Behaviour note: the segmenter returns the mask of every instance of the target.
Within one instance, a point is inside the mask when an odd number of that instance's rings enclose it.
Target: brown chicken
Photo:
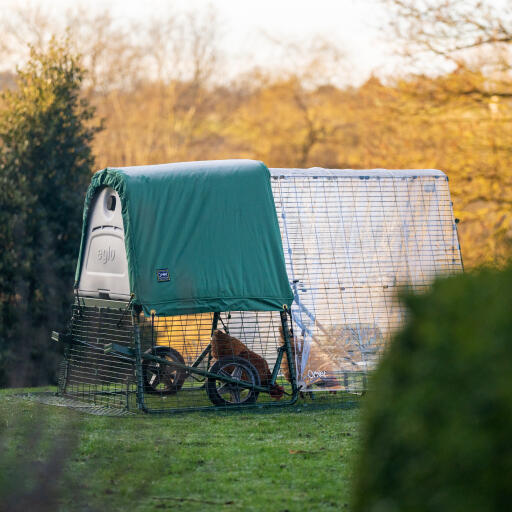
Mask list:
[[[215,330],[213,334],[211,345],[212,349],[212,357],[218,360],[223,357],[230,356],[235,356],[243,358],[249,361],[256,369],[260,378],[260,382],[262,386],[266,386],[270,385],[272,374],[266,360],[261,356],[250,349],[238,339],[227,334],[220,330]],[[274,398],[278,400],[283,396],[284,392],[283,386],[273,385],[270,390],[270,395]]]

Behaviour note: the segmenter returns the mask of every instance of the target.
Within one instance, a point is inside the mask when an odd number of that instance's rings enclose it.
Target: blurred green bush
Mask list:
[[[423,295],[410,295],[403,297],[410,311],[408,325],[395,338],[372,379],[363,422],[363,445],[356,473],[353,497],[354,512],[435,511],[504,511],[512,508],[512,266],[502,271],[486,270],[437,281],[429,292]]]

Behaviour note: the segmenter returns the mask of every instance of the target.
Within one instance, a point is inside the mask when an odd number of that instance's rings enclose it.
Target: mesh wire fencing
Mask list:
[[[360,392],[366,387],[366,375],[375,365],[392,334],[403,325],[406,313],[396,297],[402,286],[422,291],[438,276],[460,271],[463,267],[446,176],[438,171],[328,171],[320,169],[271,169],[273,192],[282,236],[288,275],[292,283],[295,298],[292,308],[295,336],[297,377],[302,389],[310,391],[337,390]]]
[[[105,407],[114,407],[128,409],[136,394],[136,385],[135,370],[132,359],[121,354],[105,353],[106,344],[114,342],[129,349],[133,346],[133,327],[130,313],[121,308],[86,306],[78,302],[73,307],[70,325],[70,342],[66,347],[65,357],[61,364],[59,375],[59,392],[61,396],[75,399],[82,402]]]
[[[282,404],[291,401],[293,393],[286,354],[278,357],[284,346],[279,312],[237,312],[221,313],[216,319],[213,313],[168,317],[140,317],[141,349],[143,356],[154,354],[184,366],[179,368],[161,366],[160,361],[142,360],[144,395],[144,407],[150,411],[181,410],[191,408],[201,408]],[[240,380],[248,386],[243,387],[238,383],[211,377],[206,372],[236,381]]]
[[[130,411],[141,410],[148,412],[171,412],[194,409],[249,407],[290,403],[295,399],[293,380],[294,372],[289,366],[294,359],[286,349],[282,319],[279,312],[248,312],[210,313],[169,317],[145,316],[132,310],[128,305],[113,308],[108,301],[79,299],[74,307],[70,327],[69,343],[59,376],[59,396],[64,399],[73,399],[82,404],[102,408],[118,408]]]
[[[14,396],[34,402],[42,404],[73,409],[80,412],[98,416],[113,416],[117,417],[132,416],[136,414],[124,407],[112,406],[108,406],[91,403],[90,401],[84,402],[76,398],[63,396],[57,393],[49,391],[43,391],[41,392],[35,392],[19,394]]]

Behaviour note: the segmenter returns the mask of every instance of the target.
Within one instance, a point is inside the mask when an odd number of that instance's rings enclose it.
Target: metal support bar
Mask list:
[[[277,378],[281,365],[284,354],[286,351],[286,347],[285,349],[284,345],[280,347],[279,346],[278,353],[274,366],[270,382],[272,386],[275,385]]]
[[[109,343],[104,345],[104,352],[105,354],[114,353],[118,353],[131,358],[135,358],[136,356],[134,349],[115,343]]]
[[[155,314],[156,314],[155,310],[151,310],[151,346],[153,350],[155,348],[154,335],[154,324]]]
[[[121,353],[123,355],[134,357],[137,367],[139,367],[139,359],[141,364],[143,359],[153,361],[175,368],[183,369],[188,372],[209,378],[213,378],[227,382],[240,385],[242,387],[249,389],[254,389],[263,392],[269,392],[269,387],[255,386],[246,382],[231,378],[227,376],[214,373],[191,366],[180,363],[176,361],[172,361],[147,353],[142,353],[138,356],[139,351],[137,349],[137,331],[136,333],[136,348],[135,350],[119,345],[115,343],[111,343],[105,346],[106,353],[117,352]],[[141,382],[142,387],[143,389],[143,382]]]
[[[208,344],[202,352],[197,358],[192,365],[193,369],[194,368],[198,367],[207,355],[210,356],[211,354],[211,344]],[[209,357],[208,364],[211,358],[212,357]],[[209,368],[209,363],[208,366]]]
[[[284,342],[285,340],[284,346],[286,351],[290,375],[291,384],[292,388],[292,400],[295,401],[298,396],[298,392],[296,378],[295,364],[292,352],[291,343],[289,336],[289,333],[287,317],[287,309],[283,309],[280,313],[283,332]]]
[[[104,351],[101,347],[80,339],[70,333],[64,333],[64,334],[53,331],[52,332],[51,338],[53,342],[63,343],[67,349],[74,345],[82,345],[96,351]],[[104,346],[112,345],[113,344],[108,344]]]
[[[218,322],[220,318],[220,312],[215,312],[213,316],[212,322],[211,337],[213,337],[214,332],[217,328],[218,326]],[[207,356],[208,356],[206,365],[207,369],[209,369],[211,365],[212,357],[211,347],[211,343],[207,346],[208,351]],[[199,362],[200,362],[198,358],[197,366],[194,362],[194,367],[198,366]]]
[[[212,337],[213,335],[215,330],[217,330],[219,318],[220,318],[220,312],[215,312],[213,316],[212,322],[211,335]]]
[[[226,382],[232,383],[248,389],[254,389],[263,392],[268,392],[270,391],[268,387],[258,386],[250,384],[249,383],[232,378],[226,375],[222,375],[185,365],[176,361],[171,362],[166,359],[150,354],[144,353],[140,355],[143,360],[149,360],[164,364],[173,368],[179,368],[191,373],[203,376],[208,378],[212,378]]]
[[[144,412],[148,412],[148,411],[145,405],[144,396],[144,380],[142,368],[142,360],[140,334],[140,328],[137,322],[133,322],[134,334],[134,342],[135,368],[136,380],[137,384],[136,389],[137,405],[140,410]],[[134,320],[134,312],[132,315],[132,320]]]

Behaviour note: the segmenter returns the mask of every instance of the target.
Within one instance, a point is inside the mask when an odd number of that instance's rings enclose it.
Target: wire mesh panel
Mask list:
[[[295,298],[292,310],[295,335],[294,344],[299,385],[305,390],[336,390],[361,391],[365,386],[365,375],[375,364],[391,334],[403,324],[404,310],[395,297],[400,287],[409,286],[420,291],[429,285],[435,276],[459,271],[463,268],[446,176],[438,171],[340,171],[317,169],[271,169],[273,192],[281,230],[287,268]]]
[[[285,331],[290,339],[285,312],[244,312],[210,313],[163,317],[152,315],[148,317],[131,304],[100,299],[80,298],[74,306],[69,332],[66,336],[66,353],[59,378],[59,393],[61,397],[74,399],[78,403],[107,408],[120,408],[130,411],[169,412],[193,409],[246,407],[289,403],[295,399],[294,371],[290,369],[288,360],[293,361],[290,344],[285,344]]]
[[[69,336],[69,343],[66,349],[65,358],[61,365],[59,377],[59,392],[62,396],[74,398],[83,402],[109,407],[128,408],[131,395],[135,396],[136,386],[133,359],[116,353],[105,353],[105,345],[114,342],[127,348],[133,346],[133,330],[131,316],[126,304],[118,303],[120,307],[109,307],[86,306],[78,301],[73,307]]]
[[[279,312],[230,312],[217,314],[209,313],[167,317],[144,317],[142,313],[138,320],[142,359],[143,408],[149,412],[160,412],[213,407],[224,408],[254,406],[260,404],[282,404],[294,399]]]

